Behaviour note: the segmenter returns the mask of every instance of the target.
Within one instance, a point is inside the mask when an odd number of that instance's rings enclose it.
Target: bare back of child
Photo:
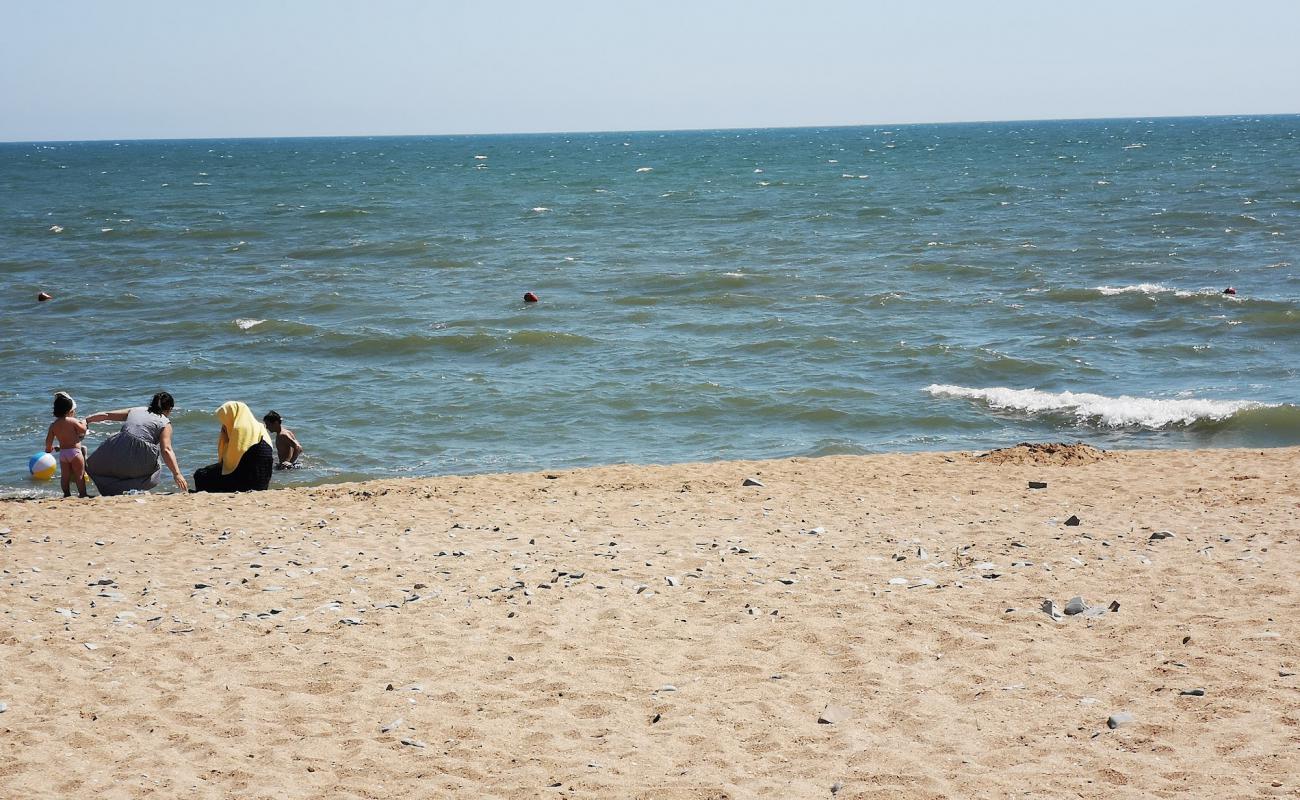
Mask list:
[[[87,424],[75,416],[76,403],[66,392],[57,392],[54,397],[53,412],[55,419],[48,428],[44,451],[52,452],[57,441],[61,486],[65,497],[71,497],[71,484],[75,481],[80,498],[88,497],[85,473],[86,449],[81,443],[87,432]]]

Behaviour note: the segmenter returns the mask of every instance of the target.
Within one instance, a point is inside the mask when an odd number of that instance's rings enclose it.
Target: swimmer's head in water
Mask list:
[[[264,424],[268,431],[276,434],[281,430],[282,418],[276,411],[272,410],[267,413],[263,418]]]

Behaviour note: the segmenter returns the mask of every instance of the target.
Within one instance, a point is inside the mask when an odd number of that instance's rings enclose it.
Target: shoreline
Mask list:
[[[863,459],[933,457],[978,460],[992,453],[1027,446],[1071,447],[1080,446],[1094,449],[1108,456],[1118,455],[1216,453],[1265,453],[1290,450],[1300,454],[1300,445],[1280,445],[1268,447],[1192,447],[1104,449],[1081,440],[1070,442],[1020,442],[986,450],[917,450],[851,454],[779,456],[769,458],[727,459],[658,463],[621,462],[583,466],[551,467],[529,470],[514,470],[417,475],[396,477],[389,476],[337,479],[327,477],[314,481],[277,486],[274,479],[282,472],[273,472],[272,485],[262,492],[236,494],[261,494],[349,486],[360,486],[478,478],[492,476],[531,476],[611,469],[660,470],[728,465],[748,465],[829,459]],[[8,494],[0,488],[0,503],[22,503],[67,500],[77,500],[75,494],[70,499],[57,495],[59,476],[57,471],[53,478],[40,484],[42,488],[51,489],[55,494],[22,494],[20,489]],[[155,489],[135,495],[122,495],[117,497],[158,497],[207,494],[194,492],[180,493],[171,483],[170,476],[164,468],[163,479]],[[98,494],[88,477],[88,485],[94,493],[87,500],[110,499]],[[191,469],[186,477],[193,477]]]
[[[1174,793],[1229,798],[1292,796],[1300,769],[1300,587],[1300,448],[1092,452],[1070,447],[1047,453],[1008,448],[997,459],[938,452],[589,468],[370,481],[230,495],[148,494],[69,504],[48,500],[0,504],[0,660],[7,668],[0,694],[0,794],[45,799],[106,792],[112,796],[532,796],[697,798],[791,796],[847,798],[1003,796],[1034,785],[1043,796],[1134,797]],[[1055,618],[1041,610],[1046,598],[1061,610],[1078,595],[1095,611]]]

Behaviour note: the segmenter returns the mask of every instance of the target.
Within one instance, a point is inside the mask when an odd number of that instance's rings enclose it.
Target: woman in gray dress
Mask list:
[[[174,405],[173,397],[165,391],[153,395],[149,406],[92,414],[86,417],[85,422],[118,421],[123,423],[121,430],[102,443],[86,461],[86,470],[102,496],[118,495],[133,490],[146,491],[159,484],[161,472],[159,463],[160,455],[172,474],[176,485],[182,492],[189,490],[172,448],[172,428],[169,417]]]

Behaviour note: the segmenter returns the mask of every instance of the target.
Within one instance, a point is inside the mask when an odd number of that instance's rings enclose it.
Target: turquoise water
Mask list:
[[[570,135],[0,144],[0,376],[0,488],[27,492],[26,458],[41,447],[53,390],[72,391],[83,412],[142,404],[159,388],[176,395],[175,440],[186,472],[215,459],[215,407],[229,398],[281,412],[307,445],[306,468],[275,483],[589,465],[999,446],[1027,439],[1080,439],[1105,447],[1271,446],[1300,443],[1300,275],[1295,266],[1300,219],[1300,116]],[[116,428],[97,426],[91,447]]]

